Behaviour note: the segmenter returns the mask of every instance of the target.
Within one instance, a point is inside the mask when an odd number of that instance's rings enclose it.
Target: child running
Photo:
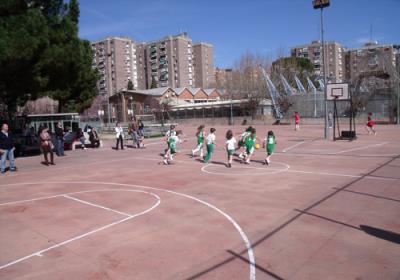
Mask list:
[[[204,130],[205,126],[204,125],[200,125],[197,130],[196,136],[197,138],[197,145],[195,149],[193,150],[192,151],[192,157],[194,157],[196,152],[200,151],[200,157],[203,158],[203,146],[205,133]]]
[[[252,155],[254,151],[254,146],[257,139],[256,136],[256,129],[254,128],[252,128],[251,133],[245,140],[245,145],[246,151],[244,164],[250,164],[250,162]]]
[[[236,150],[240,150],[240,149],[245,147],[245,142],[246,138],[250,135],[253,128],[250,125],[241,135],[238,142],[238,146],[237,146]],[[243,159],[244,158],[244,154],[242,151],[239,155],[239,158]]]
[[[227,138],[226,145],[226,149],[228,157],[228,162],[227,167],[230,168],[231,168],[233,153],[235,152],[235,148],[236,140],[233,136],[233,134],[231,130],[228,130],[226,134],[226,140]]]
[[[205,157],[204,158],[204,163],[208,163],[211,157],[214,150],[215,141],[216,137],[214,133],[215,133],[216,129],[215,128],[211,128],[209,133],[206,139],[206,143],[207,153]]]
[[[268,131],[268,133],[265,139],[266,149],[266,151],[267,155],[265,160],[264,165],[270,165],[268,164],[272,161],[270,159],[272,155],[275,148],[276,143],[275,136],[273,132],[274,131]]]
[[[165,137],[166,137],[165,139],[167,143],[168,147],[168,148],[164,150],[164,154],[165,156],[169,147],[169,142],[168,142],[170,137],[176,135],[175,126],[176,125],[170,125],[170,129],[166,132]]]
[[[368,134],[374,133],[372,134],[376,135],[377,133],[374,128],[375,124],[375,123],[372,119],[372,114],[370,111],[368,114],[368,119],[365,129],[367,130]]]
[[[168,138],[167,143],[168,147],[166,153],[165,152],[163,163],[166,165],[168,165],[172,163],[174,154],[178,153],[177,146],[177,144],[182,142],[179,137],[178,135],[182,134],[181,133],[181,131],[174,131],[173,135]]]

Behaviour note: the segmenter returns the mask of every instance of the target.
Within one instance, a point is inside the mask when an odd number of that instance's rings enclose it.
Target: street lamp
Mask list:
[[[323,73],[324,83],[324,87],[325,109],[325,129],[324,138],[327,139],[329,138],[329,134],[328,115],[328,111],[327,90],[327,82],[326,73],[325,52],[324,36],[323,19],[323,8],[325,8],[329,6],[331,1],[327,0],[313,0],[312,2],[314,9],[320,9],[321,27],[321,35],[322,53]]]
[[[133,97],[131,96],[129,97],[130,103],[130,108],[131,106],[130,110],[130,114],[132,115],[132,118],[134,116],[133,103]],[[129,108],[128,110],[128,115],[129,113]]]

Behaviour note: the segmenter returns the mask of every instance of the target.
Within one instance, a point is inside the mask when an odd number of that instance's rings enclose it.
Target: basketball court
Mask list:
[[[0,279],[400,279],[400,128],[390,125],[377,127],[378,135],[368,135],[362,126],[357,127],[357,141],[327,141],[322,139],[323,127],[309,125],[295,132],[292,126],[256,126],[258,138],[263,139],[268,130],[274,130],[277,142],[276,151],[269,166],[262,165],[265,155],[263,149],[257,150],[250,165],[241,164],[239,160],[234,160],[232,168],[226,168],[225,132],[232,127],[216,126],[217,146],[209,164],[202,163],[199,157],[191,158],[190,150],[195,147],[195,127],[181,127],[187,140],[178,147],[183,152],[176,157],[172,165],[163,166],[161,155],[166,146],[162,138],[148,140],[146,149],[113,150],[114,141],[106,141],[102,149],[68,151],[66,157],[56,159],[56,166],[47,167],[40,164],[42,157],[19,158],[16,162],[19,171],[12,174],[8,172],[0,180]],[[246,128],[236,125],[233,129],[236,138]]]

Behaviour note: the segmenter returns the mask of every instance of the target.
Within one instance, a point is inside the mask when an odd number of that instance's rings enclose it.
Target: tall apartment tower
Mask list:
[[[204,88],[208,88],[215,85],[215,72],[213,60],[213,46],[207,43],[201,42],[193,45],[194,63],[194,72],[195,76],[194,85],[196,87]]]
[[[100,93],[110,96],[116,93],[122,89],[127,89],[128,81],[132,81],[134,88],[138,88],[137,66],[136,53],[136,45],[131,39],[118,37],[108,37],[100,41],[92,42],[93,62],[92,67],[98,69],[100,75],[100,79],[98,85]]]
[[[334,82],[339,83],[344,81],[346,73],[345,72],[345,51],[343,47],[337,42],[332,41],[330,42],[325,42],[325,51],[326,73],[327,78],[329,82]],[[322,49],[322,45],[320,41],[314,41],[310,44],[297,46],[291,49],[291,53],[292,57],[302,57],[307,58],[313,63],[314,67],[314,75],[323,75]]]
[[[383,45],[376,42],[368,42],[363,47],[349,50],[346,55],[346,78],[350,81],[355,81],[361,73],[366,72],[383,71],[387,73],[392,77],[395,76],[396,68],[396,56],[398,53],[398,49],[396,46],[388,44]],[[369,81],[375,88],[389,88],[395,85],[393,79],[389,79],[385,80],[381,79],[369,79]]]
[[[146,43],[141,43],[137,45],[137,55],[139,67],[138,76],[138,89],[150,89],[154,79],[157,87],[192,87],[194,84],[193,53],[192,41],[185,32],[174,36],[168,36],[158,40]]]

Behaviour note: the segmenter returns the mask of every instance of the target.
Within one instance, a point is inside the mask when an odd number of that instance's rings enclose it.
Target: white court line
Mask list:
[[[254,175],[268,175],[280,173],[287,171],[290,167],[288,164],[284,163],[276,162],[275,161],[272,163],[280,164],[284,166],[286,168],[282,169],[276,168],[263,167],[265,168],[251,167],[246,166],[244,167],[237,167],[233,169],[243,169],[247,168],[248,169],[253,169],[262,170],[265,172],[252,172],[242,173],[244,172],[236,173],[226,173],[214,171],[210,171],[206,169],[207,167],[213,165],[218,166],[220,165],[210,163],[205,165],[201,168],[201,171],[208,174],[219,175],[224,175],[229,176],[233,175],[233,176]],[[273,172],[268,172],[271,171]]]
[[[361,150],[366,149],[371,147],[380,146],[387,144],[389,142],[382,142],[384,143],[373,144],[361,147],[350,149],[344,150],[337,152],[330,153],[333,154],[340,154],[353,151]]]
[[[289,146],[290,147],[284,149],[284,150],[281,151],[284,153],[285,153],[290,150],[298,146],[307,142],[308,141],[302,141],[302,142],[294,144],[295,145]]]
[[[41,250],[26,256],[5,264],[0,266],[0,270],[11,266],[33,257],[37,256],[41,257],[43,253],[67,244],[85,237],[103,230],[107,229],[111,227],[147,213],[158,207],[161,202],[161,200],[159,196],[153,193],[144,191],[132,190],[123,190],[126,191],[139,192],[146,193],[153,196],[157,199],[156,203],[151,207],[139,213],[130,215],[125,218],[98,228],[80,235],[74,237]],[[34,184],[42,184],[48,182],[41,182],[39,183],[31,183]],[[71,182],[66,182],[69,183]],[[94,192],[96,191],[91,191]]]
[[[296,170],[290,169],[292,170],[287,170],[287,172],[299,173],[308,174],[320,175],[333,176],[344,177],[359,178],[364,177],[364,179],[384,180],[393,181],[400,180],[400,178],[394,178],[378,177],[367,175],[369,176],[345,174],[337,173],[319,172],[307,171]]]
[[[96,204],[83,200],[73,197],[72,197],[68,195],[63,195],[63,197],[79,202],[83,204],[84,204],[99,208],[109,211],[117,213],[124,216],[131,217],[132,215],[122,212],[116,210],[103,206]]]
[[[226,213],[212,204],[190,195],[182,193],[169,190],[146,186],[140,185],[134,185],[119,183],[84,181],[77,182],[69,181],[63,182],[57,181],[59,182],[35,182],[37,183],[30,182],[28,183],[10,184],[7,185],[21,185],[54,184],[89,184],[119,186],[124,187],[135,188],[139,188],[160,191],[176,195],[193,200],[206,206],[214,210],[220,214],[228,220],[234,227],[238,232],[240,236],[246,247],[247,252],[249,260],[249,280],[256,280],[256,263],[254,254],[251,243],[243,230],[237,222],[231,217]],[[28,256],[24,257],[5,266],[4,265],[0,267],[0,270],[6,267],[22,261],[35,256],[39,256],[43,253],[54,248],[61,246],[73,241],[74,240],[68,241],[70,242],[65,241],[61,244],[57,244],[46,249],[32,254]],[[124,219],[103,227],[110,227],[116,224],[121,223],[139,215],[146,214],[143,212],[132,217],[128,217]],[[152,206],[153,210],[160,202],[161,198],[153,208]],[[146,213],[152,210],[149,209],[145,211]],[[92,231],[90,234],[95,233]],[[84,236],[90,235],[87,234]]]

